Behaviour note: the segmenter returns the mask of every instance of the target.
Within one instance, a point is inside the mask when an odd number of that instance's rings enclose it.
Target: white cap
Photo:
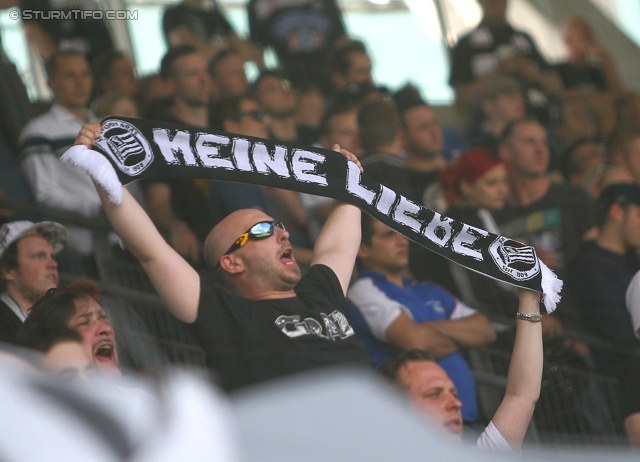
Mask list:
[[[67,242],[67,231],[65,227],[56,222],[46,221],[35,223],[26,220],[16,221],[4,224],[0,228],[0,258],[11,244],[26,236],[37,235],[41,236],[50,242],[55,254],[63,249]]]

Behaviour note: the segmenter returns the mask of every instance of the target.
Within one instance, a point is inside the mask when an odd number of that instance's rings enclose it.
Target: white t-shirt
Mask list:
[[[514,452],[502,435],[491,421],[480,436],[478,437],[476,445],[481,451],[502,452]]]
[[[626,306],[631,318],[636,337],[640,338],[640,271],[638,271],[631,280],[626,292]]]

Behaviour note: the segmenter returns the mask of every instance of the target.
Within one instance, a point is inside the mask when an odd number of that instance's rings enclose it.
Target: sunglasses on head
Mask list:
[[[278,220],[274,220],[272,221],[262,221],[257,223],[252,226],[239,237],[235,241],[223,255],[227,255],[244,246],[250,239],[259,240],[267,238],[273,235],[275,231],[274,228],[275,227],[285,230],[284,224]],[[220,266],[219,260],[216,267]]]

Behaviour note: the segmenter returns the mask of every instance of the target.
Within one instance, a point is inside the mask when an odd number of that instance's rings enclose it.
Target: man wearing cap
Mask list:
[[[605,188],[600,195],[597,202],[599,234],[596,240],[585,244],[576,257],[569,265],[565,281],[565,298],[579,315],[584,328],[589,332],[611,345],[626,347],[639,347],[640,343],[634,334],[632,322],[625,303],[625,294],[634,274],[640,267],[640,258],[637,253],[640,249],[640,186],[633,183],[616,183]],[[629,359],[618,353],[594,349],[593,353],[597,371],[602,374],[617,376]]]
[[[0,341],[12,343],[15,339],[15,334],[26,317],[28,311],[33,305],[47,290],[58,286],[58,266],[54,256],[63,248],[67,241],[67,230],[61,225],[54,222],[13,221],[0,227],[0,271],[5,290],[0,296]]]

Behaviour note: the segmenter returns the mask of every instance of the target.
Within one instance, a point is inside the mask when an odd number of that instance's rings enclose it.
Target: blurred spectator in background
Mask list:
[[[551,98],[560,94],[562,86],[558,77],[551,69],[540,53],[531,37],[527,34],[514,28],[508,24],[506,16],[508,0],[478,0],[484,11],[482,20],[478,27],[460,39],[452,51],[451,71],[449,81],[456,94],[456,104],[461,107],[468,107],[471,102],[475,85],[484,79],[503,74],[515,78],[521,85],[529,112],[539,118],[546,125],[552,115]]]
[[[165,82],[166,88],[172,98],[172,104],[169,114],[155,118],[169,122],[187,124],[205,129],[209,122],[208,106],[211,95],[211,86],[210,77],[207,71],[207,64],[205,60],[197,51],[195,47],[187,45],[176,48],[170,48],[163,58],[161,64],[161,75]]]
[[[606,155],[602,144],[590,139],[580,139],[568,147],[563,154],[561,169],[564,180],[573,185],[584,189],[592,193],[589,183],[589,179],[593,177],[597,170],[602,170],[606,159]]]
[[[333,41],[346,34],[339,7],[335,0],[283,0],[275,2],[268,0],[250,0],[247,5],[248,19],[251,40],[255,43],[274,50],[279,62],[279,67],[285,77],[297,87],[307,83],[315,84],[325,94],[331,91],[330,51]]]
[[[72,13],[76,10],[84,10],[89,11],[100,10],[100,5],[94,0],[21,0],[22,20],[27,39],[30,45],[37,50],[45,62],[50,60],[57,51],[64,52],[71,51],[85,56],[88,62],[92,62],[94,58],[106,50],[114,49],[114,44],[105,19],[94,19],[92,15],[84,16]],[[67,15],[65,19],[54,19],[52,13],[60,11]],[[24,13],[28,10],[41,11],[39,16],[33,13],[29,17]]]
[[[507,205],[496,218],[502,233],[512,238],[522,240],[534,246],[539,257],[562,278],[565,265],[576,253],[580,244],[584,239],[594,235],[595,218],[593,201],[584,190],[568,184],[553,182],[547,171],[549,163],[549,152],[545,130],[538,122],[532,119],[520,119],[509,124],[504,131],[500,148],[500,155],[508,166],[511,193]]]
[[[362,164],[366,169],[368,176],[410,199],[419,202],[411,190],[410,186],[406,180],[407,174],[405,167],[406,160],[400,130],[401,121],[397,107],[393,100],[386,99],[364,103],[358,110],[358,130],[364,154],[360,159]]]
[[[538,257],[562,279],[566,276],[566,264],[577,254],[581,244],[585,239],[594,238],[595,231],[594,201],[583,189],[564,183],[554,182],[547,172],[550,158],[545,129],[534,119],[522,119],[509,123],[504,131],[500,148],[500,156],[508,166],[510,191],[506,207],[494,214],[501,234],[528,244],[534,246]],[[562,334],[562,323],[558,318],[568,313],[558,310],[558,314],[543,316],[543,333],[550,338],[559,338]]]
[[[526,110],[521,88],[517,81],[511,77],[499,75],[490,78],[478,84],[474,90],[473,99],[473,108],[475,123],[470,127],[469,138],[471,146],[485,148],[497,155],[500,137],[506,125],[510,122],[525,117]]]
[[[34,113],[24,84],[15,66],[4,52],[2,41],[0,36],[0,99],[3,103],[0,107],[0,158],[3,169],[9,168],[15,168],[15,157],[19,149],[18,139],[21,131],[25,124],[33,117]],[[1,0],[0,5],[0,10],[18,6],[20,0]]]
[[[564,19],[560,27],[562,38],[566,47],[567,55],[567,60],[553,66],[561,79],[565,89],[569,93],[586,95],[601,92],[609,92],[620,95],[624,88],[615,65],[610,55],[598,45],[593,31],[586,20],[573,16]]]
[[[593,31],[586,21],[576,16],[572,16],[564,19],[561,25],[561,34],[567,50],[567,60],[553,66],[562,80],[565,89],[563,96],[565,117],[562,136],[569,145],[580,137],[594,137],[600,140],[606,140],[617,126],[628,128],[638,124],[638,98],[626,90],[619,76],[615,65],[609,54],[598,45]]]
[[[640,184],[640,128],[635,127],[627,129],[621,128],[613,133],[608,143],[607,150],[607,155],[609,160],[614,163],[625,167],[631,174],[637,184]]]
[[[404,166],[404,154],[400,132],[400,116],[394,100],[379,100],[365,103],[358,111],[358,129],[364,154],[361,160],[369,165],[380,160],[385,160],[391,163],[399,163]],[[371,170],[367,174],[372,175]]]
[[[212,92],[215,99],[222,99],[234,96],[240,96],[247,93],[249,85],[242,58],[238,51],[232,48],[224,48],[213,56],[209,62],[208,69],[212,84]]]
[[[311,145],[318,142],[319,132],[319,127],[325,113],[325,98],[317,87],[310,85],[305,86],[305,87],[298,89],[298,102],[294,118],[297,127],[298,141],[302,144]]]
[[[232,46],[238,50],[245,61],[254,61],[259,67],[263,67],[262,51],[250,42],[239,37],[215,1],[210,5],[204,0],[184,0],[174,6],[166,8],[162,21],[163,32],[170,49],[185,46],[194,46],[201,54],[208,61],[223,48]]]
[[[266,71],[261,73],[252,85],[252,93],[258,102],[269,115],[269,120],[268,125],[270,138],[277,141],[295,142],[297,139],[297,133],[296,122],[294,116],[297,106],[297,99],[290,82],[282,77],[276,71]]]
[[[423,100],[403,101],[401,115],[395,102],[391,98],[365,103],[360,109],[358,115],[358,128],[365,153],[361,160],[369,176],[418,204],[433,206],[439,203],[437,191],[432,194],[427,192],[430,185],[437,184],[438,169],[445,164],[440,151],[443,142],[442,133],[433,113]],[[429,199],[425,202],[425,193]]]
[[[319,133],[319,145],[326,149],[332,149],[335,144],[353,153],[357,157],[361,157],[363,153],[358,131],[357,112],[353,105],[345,104],[333,106],[324,116],[320,124]],[[335,201],[330,198],[300,193],[300,202],[306,214],[306,226],[308,238],[311,243],[315,241],[324,223],[328,217],[333,207]]]
[[[136,118],[140,118],[137,106],[134,100],[125,94],[121,93],[114,93],[110,94],[106,94],[96,99],[91,106],[91,110],[95,113],[97,117],[101,119],[109,115],[120,117]]]
[[[462,124],[456,124],[456,126],[440,126],[440,130],[442,131],[443,143],[441,150],[442,157],[448,162],[456,159],[464,152],[468,149],[468,144],[463,133],[456,127]],[[429,106],[428,102],[424,99],[419,88],[412,83],[408,83],[391,95],[398,106],[401,113],[404,113],[403,106],[412,106],[412,102],[418,100],[424,101],[427,106]],[[434,106],[429,107],[434,110],[434,114],[437,115]]]
[[[25,127],[20,135],[21,149],[21,164],[38,205],[77,214],[89,218],[99,217],[101,210],[101,204],[93,183],[86,177],[70,169],[58,159],[75,142],[74,134],[79,131],[83,123],[96,121],[97,117],[87,107],[91,92],[92,79],[88,63],[84,56],[76,52],[56,52],[47,64],[48,84],[54,96],[54,103],[49,111],[31,120]],[[69,246],[86,256],[93,250],[93,240],[90,230],[76,227],[69,227]]]
[[[372,62],[365,45],[362,41],[351,39],[347,37],[342,37],[334,42],[331,52],[331,76],[332,90],[327,100],[327,106],[350,104],[358,107],[367,102],[380,100],[383,96],[389,96],[389,91],[384,87],[377,86],[373,80],[372,73]]]
[[[95,79],[95,92],[97,96],[116,93],[125,95],[131,98],[137,98],[138,95],[139,85],[135,72],[134,66],[130,58],[120,51],[112,50],[106,50],[96,57],[92,63],[92,72]]]
[[[418,203],[439,211],[445,209],[437,180],[440,170],[446,166],[447,162],[443,156],[444,138],[443,131],[432,108],[422,98],[404,100],[396,95],[396,101],[400,116],[400,133],[406,158],[406,167],[410,172],[411,187],[413,191],[412,196]]]
[[[585,330],[612,346],[637,347],[640,343],[635,335],[633,325],[625,303],[626,292],[633,276],[640,267],[640,186],[633,183],[619,183],[610,185],[603,190],[597,202],[599,232],[595,241],[586,243],[570,263],[565,276],[565,302],[578,316]],[[596,369],[600,374],[617,377],[629,360],[626,355],[598,348],[592,348]]]
[[[0,269],[4,290],[0,296],[0,341],[13,343],[17,332],[32,306],[48,290],[58,286],[58,266],[55,256],[67,243],[67,231],[62,225],[52,222],[42,222],[35,224],[29,221],[16,221],[0,226]]]
[[[152,119],[156,117],[160,114],[164,114],[168,113],[173,102],[173,98],[165,80],[160,74],[152,74],[141,78],[139,81],[139,89],[138,100],[140,112],[143,118]]]
[[[372,73],[372,62],[365,45],[362,41],[344,37],[335,41],[332,47],[331,54],[331,79],[335,90],[339,92],[343,90],[352,84],[374,84]]]
[[[373,366],[377,367],[400,352],[415,349],[422,349],[432,354],[452,378],[459,392],[462,403],[462,415],[466,421],[475,421],[478,417],[476,387],[469,367],[459,351],[466,347],[479,347],[495,340],[495,334],[487,318],[454,298],[445,290],[431,282],[420,282],[411,278],[408,272],[409,257],[408,239],[367,214],[362,214],[362,241],[358,252],[359,278],[350,288],[347,295],[351,310],[351,322],[356,333],[361,338]]]
[[[0,104],[0,198],[9,198],[28,204],[32,204],[34,200],[23,172],[19,168],[17,159],[19,150],[19,135],[26,124],[34,115],[34,109],[29,99],[26,88],[15,66],[5,53],[1,37],[0,38],[0,100],[3,104]],[[13,210],[3,207],[0,211],[0,223],[16,218]],[[0,0],[0,10],[18,6],[20,0]]]
[[[345,104],[334,107],[327,111],[322,120],[320,126],[320,135],[319,139],[321,146],[327,149],[331,149],[333,145],[337,144],[359,157],[363,156],[363,151],[359,134],[358,125],[358,115],[355,107],[349,104]]]
[[[166,236],[167,240],[176,250],[181,255],[194,265],[201,264],[201,247],[211,227],[210,215],[202,212],[208,209],[208,182],[198,182],[194,180],[182,178],[170,178],[165,181],[150,181],[145,184],[147,203],[150,217]],[[191,45],[170,49],[162,59],[161,74],[173,99],[169,114],[157,118],[166,122],[186,124],[206,129],[209,125],[210,80],[205,59]]]

